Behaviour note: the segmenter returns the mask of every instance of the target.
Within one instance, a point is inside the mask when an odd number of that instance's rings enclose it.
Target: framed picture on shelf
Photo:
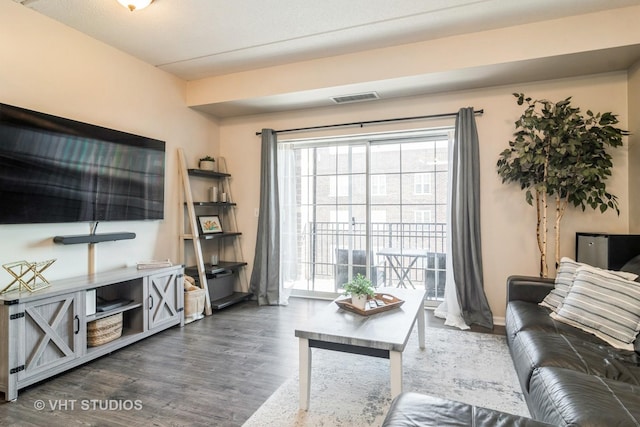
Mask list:
[[[205,215],[197,217],[200,230],[201,234],[205,235],[208,234],[212,234],[223,233],[223,231],[220,219],[218,215]]]

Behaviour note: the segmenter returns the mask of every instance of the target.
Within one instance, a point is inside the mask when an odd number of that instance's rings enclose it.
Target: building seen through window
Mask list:
[[[448,154],[453,131],[449,128],[401,134],[285,142],[286,149],[290,151],[288,170],[295,170],[295,177],[290,177],[295,188],[296,215],[284,232],[295,245],[295,262],[285,286],[305,293],[335,293],[348,280],[358,273],[366,274],[380,285],[391,286],[426,287],[430,298],[437,300],[443,298],[448,178]],[[393,270],[392,262],[400,263]]]

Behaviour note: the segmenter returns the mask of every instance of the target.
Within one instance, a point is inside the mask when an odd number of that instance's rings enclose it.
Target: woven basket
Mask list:
[[[205,303],[205,295],[206,291],[203,289],[196,289],[184,293],[184,309],[186,318],[199,318],[204,309]]]
[[[87,323],[87,345],[90,347],[96,347],[105,344],[118,338],[122,335],[123,317],[122,312],[117,314],[100,319]]]

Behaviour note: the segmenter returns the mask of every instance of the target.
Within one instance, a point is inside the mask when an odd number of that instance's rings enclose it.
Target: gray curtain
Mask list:
[[[453,151],[451,216],[452,258],[453,275],[462,316],[467,325],[476,324],[493,329],[492,314],[484,292],[481,247],[479,145],[473,107],[461,108],[456,119]]]
[[[250,282],[250,288],[259,305],[280,305],[280,230],[279,197],[277,174],[277,134],[271,129],[262,129],[261,165],[261,181],[259,215],[256,246],[253,269]]]

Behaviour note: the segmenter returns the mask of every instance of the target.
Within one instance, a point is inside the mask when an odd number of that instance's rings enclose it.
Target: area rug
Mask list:
[[[434,328],[426,328],[426,349],[418,349],[418,339],[416,329],[413,333],[403,355],[403,391],[413,391],[490,408],[517,415],[529,416],[504,337],[496,335]],[[299,410],[299,388],[297,366],[291,367],[297,372],[281,386],[245,423],[243,427],[283,426],[380,426],[390,405],[389,361],[384,359],[313,349],[310,400],[310,407],[308,411]]]

